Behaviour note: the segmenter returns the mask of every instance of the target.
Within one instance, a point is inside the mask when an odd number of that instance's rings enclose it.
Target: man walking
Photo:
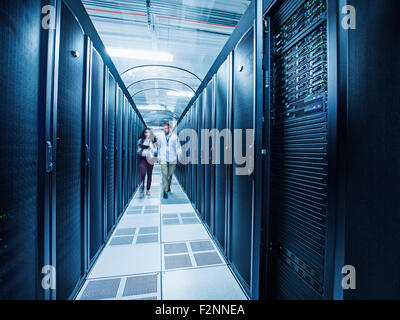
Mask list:
[[[168,192],[171,192],[170,188],[173,175],[176,168],[177,161],[181,158],[182,151],[180,142],[176,134],[170,132],[170,127],[169,123],[165,123],[163,127],[164,133],[158,136],[157,138],[159,150],[159,160],[161,164],[162,179],[163,197],[164,199],[168,199]]]

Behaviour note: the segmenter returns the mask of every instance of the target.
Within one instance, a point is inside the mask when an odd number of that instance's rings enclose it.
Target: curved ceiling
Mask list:
[[[179,118],[238,22],[251,2],[247,0],[110,0],[83,0],[84,5],[128,89],[148,126],[157,127],[167,120]]]

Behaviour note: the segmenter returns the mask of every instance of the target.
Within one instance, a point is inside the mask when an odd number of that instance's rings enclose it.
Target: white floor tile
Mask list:
[[[161,205],[161,213],[174,213],[191,212],[195,212],[191,204],[173,204],[171,205]]]
[[[193,240],[210,239],[209,235],[203,225],[200,224],[196,225],[180,225],[162,226],[162,242],[173,242],[182,241]]]
[[[126,215],[122,217],[119,224],[117,228],[131,228],[145,226],[159,226],[160,224],[160,215],[158,214],[143,214],[141,215]]]
[[[142,205],[155,205],[160,204],[160,199],[158,198],[154,198],[146,197],[142,198],[138,197],[133,199],[129,207],[129,208]]]
[[[89,279],[104,277],[118,276],[142,273],[158,272],[161,270],[160,247],[160,243],[155,244],[145,244],[129,246],[118,246],[106,247],[101,254],[88,277]]]
[[[220,266],[218,267],[213,267],[185,270],[163,272],[162,279],[162,298],[166,300],[245,300],[247,299],[230,270],[227,266]]]

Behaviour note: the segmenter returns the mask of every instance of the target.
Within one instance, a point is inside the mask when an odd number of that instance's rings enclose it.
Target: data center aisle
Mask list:
[[[189,200],[174,177],[169,200],[160,199],[161,187],[161,175],[159,166],[155,166],[154,170],[151,196],[143,198],[137,193],[121,219],[109,241],[94,265],[77,297],[81,300],[96,300],[100,299],[123,300],[240,300],[247,298],[201,221],[197,216]]]

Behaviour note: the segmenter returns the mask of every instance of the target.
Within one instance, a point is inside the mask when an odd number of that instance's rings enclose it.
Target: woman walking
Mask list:
[[[150,193],[152,178],[152,173],[155,161],[156,161],[155,153],[157,150],[157,145],[155,137],[150,129],[146,128],[137,142],[137,153],[139,157],[139,167],[141,182],[141,196],[144,197],[145,179],[147,173],[147,183],[146,194],[150,197]]]

